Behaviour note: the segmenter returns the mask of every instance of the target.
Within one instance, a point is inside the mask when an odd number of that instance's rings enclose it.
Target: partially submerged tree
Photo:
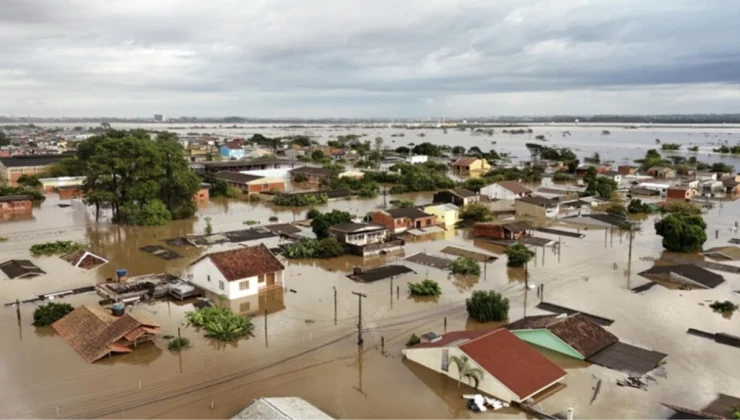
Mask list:
[[[453,261],[450,266],[451,274],[469,275],[480,276],[480,267],[477,261],[469,257],[462,256]]]
[[[530,250],[524,245],[517,242],[507,248],[505,252],[507,256],[507,267],[523,267],[534,257],[535,253]]]
[[[414,296],[432,296],[436,297],[441,295],[442,291],[440,285],[435,281],[428,279],[426,279],[419,283],[408,283],[410,294]]]
[[[508,298],[502,296],[501,294],[491,290],[492,291],[474,291],[470,298],[466,299],[466,308],[469,316],[479,322],[502,321],[508,319],[508,314],[510,305]]]
[[[706,230],[706,224],[701,216],[692,215],[688,215],[681,213],[672,213],[655,223],[656,233],[663,237],[662,244],[667,251],[688,253],[700,251],[704,243],[707,239]]]
[[[485,204],[479,203],[472,203],[463,207],[459,214],[459,216],[462,220],[474,222],[484,222],[489,220],[493,217],[491,211]]]
[[[329,237],[329,228],[336,225],[349,222],[353,219],[350,213],[338,210],[332,210],[331,212],[320,214],[316,216],[312,219],[311,226],[312,229],[317,238],[321,239]]]
[[[46,304],[38,307],[34,310],[33,316],[34,320],[33,325],[40,327],[50,325],[62,318],[74,310],[71,304],[66,303],[50,302]]]

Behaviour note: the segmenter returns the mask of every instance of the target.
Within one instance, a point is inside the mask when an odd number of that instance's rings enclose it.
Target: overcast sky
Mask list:
[[[580,113],[679,113],[740,112],[740,0],[303,0],[0,0],[0,115],[132,117],[163,113],[169,116],[343,117],[392,117],[522,115]]]

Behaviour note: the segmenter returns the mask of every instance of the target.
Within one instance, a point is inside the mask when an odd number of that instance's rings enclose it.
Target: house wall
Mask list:
[[[416,164],[420,164],[424,163],[428,161],[428,156],[424,155],[413,155],[415,156],[410,156],[405,159],[407,163]]]
[[[219,295],[226,295],[227,299],[237,299],[257,294],[266,287],[266,279],[261,282],[257,276],[230,282],[226,280],[218,269],[209,258],[204,258],[191,266],[190,269],[191,278],[189,280],[195,284]],[[275,285],[282,287],[284,277],[282,271],[275,273]],[[247,289],[241,291],[240,284],[243,280],[249,282]],[[220,287],[223,283],[223,289]]]
[[[459,220],[459,210],[448,210],[443,207],[439,206],[429,206],[423,209],[425,213],[436,215],[436,221],[440,223],[446,228],[453,228]]]
[[[285,184],[283,180],[277,179],[269,179],[266,178],[254,181],[253,181],[248,184],[247,193],[254,193],[265,192],[274,190],[281,191],[285,191]]]
[[[442,370],[443,354],[444,349],[448,351],[449,357],[456,356],[460,357],[466,355],[459,348],[453,347],[445,348],[428,348],[414,349],[412,348],[403,350],[404,354],[409,360],[428,368],[436,372],[447,376],[456,381],[460,378],[455,363],[449,363],[447,371]],[[469,357],[469,362],[472,366],[482,370],[483,376],[479,384],[478,390],[497,398],[506,402],[520,402],[520,398],[489,373],[483,369]]]
[[[67,200],[79,198],[82,198],[84,195],[83,191],[79,188],[73,188],[59,188],[57,191],[59,198],[63,200]]]
[[[231,159],[242,159],[245,157],[245,153],[244,149],[231,149],[226,146],[222,146],[220,150],[221,157],[222,156]]]
[[[681,189],[668,189],[666,195],[667,198],[682,199],[689,199],[694,196],[693,191],[695,190],[689,189],[685,190]]]
[[[9,213],[32,212],[32,201],[28,200],[21,200],[23,201],[0,202],[0,214]]]
[[[383,240],[387,238],[388,234],[388,230],[381,230],[383,231],[363,232],[355,233],[335,232],[329,231],[336,236],[339,241],[344,243],[361,246],[369,244],[383,242]]]
[[[491,199],[508,200],[514,200],[517,198],[521,198],[522,194],[516,194],[509,190],[497,184],[492,184],[482,188],[480,192],[481,195],[488,195]]]
[[[624,175],[632,175],[637,173],[638,168],[630,166],[626,166],[622,165],[623,166],[619,166],[617,171],[621,174]]]
[[[51,165],[35,166],[28,166],[5,168],[4,165],[0,164],[0,180],[13,186],[18,186],[17,181],[20,176],[25,175],[37,175],[45,173]]]
[[[539,329],[537,330],[516,330],[511,332],[522,340],[534,345],[549,349],[583,361],[585,357],[558,337],[546,329]]]
[[[556,217],[559,212],[559,207],[549,208],[544,207],[529,203],[524,202],[517,200],[515,203],[515,208],[516,216],[539,217],[539,218],[550,217]]]

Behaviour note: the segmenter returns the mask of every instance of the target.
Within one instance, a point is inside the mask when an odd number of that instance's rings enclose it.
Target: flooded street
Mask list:
[[[502,247],[472,240],[463,230],[408,240],[404,254],[362,259],[354,257],[309,261],[286,261],[285,290],[228,303],[234,311],[255,313],[253,337],[226,345],[205,338],[202,332],[184,325],[185,312],[193,309],[192,301],[134,305],[133,311],[161,323],[163,334],[177,335],[178,326],[193,347],[173,354],[163,338],[141,346],[134,352],[89,364],[49,328],[32,327],[33,302],[21,305],[19,323],[15,308],[0,306],[0,332],[4,338],[0,360],[0,377],[4,378],[0,400],[0,418],[228,418],[260,396],[300,396],[336,418],[497,418],[525,417],[514,409],[473,414],[460,396],[471,389],[401,358],[401,351],[410,335],[457,330],[496,327],[468,321],[464,302],[473,290],[498,290],[511,300],[510,320],[541,313],[534,290],[525,291],[522,271],[507,269]],[[573,407],[577,418],[665,418],[671,414],[659,402],[699,407],[713,399],[718,392],[740,396],[739,349],[686,334],[688,328],[740,335],[740,316],[725,318],[709,309],[706,301],[738,299],[732,292],[740,289],[740,275],[722,273],[727,281],[714,289],[689,291],[656,287],[637,295],[628,289],[648,281],[636,274],[650,268],[663,251],[650,217],[634,240],[631,285],[627,284],[627,240],[599,229],[582,230],[584,239],[562,238],[562,255],[538,247],[536,259],[529,264],[529,284],[545,284],[543,300],[616,320],[609,330],[625,342],[669,354],[666,364],[653,373],[657,380],[644,391],[615,385],[626,375],[540,349],[568,372],[566,388],[541,402],[543,411],[554,413]],[[205,249],[167,246],[162,240],[205,231],[205,217],[211,217],[214,232],[244,229],[247,219],[266,224],[275,215],[282,224],[304,219],[307,209],[274,208],[268,204],[216,199],[201,208],[195,219],[174,222],[164,227],[121,227],[95,221],[91,210],[76,202],[65,209],[53,194],[35,210],[33,219],[0,223],[0,235],[9,239],[0,245],[2,259],[30,259],[48,274],[33,279],[0,280],[0,304],[30,298],[39,294],[92,285],[114,276],[117,269],[127,268],[129,275],[166,272],[185,277],[188,265],[204,252],[237,246],[221,245]],[[605,143],[596,128],[583,128],[582,136],[562,137],[556,127],[536,127],[535,133],[551,131],[554,145],[577,147],[586,155],[596,151],[617,162],[642,156],[658,137],[667,142],[706,144],[715,137],[703,135],[704,129],[688,132],[613,129],[610,141]],[[499,256],[498,260],[487,264],[480,278],[459,278],[444,271],[404,261],[414,272],[391,281],[356,283],[345,276],[356,266],[374,267],[420,252],[442,257],[441,249],[451,245]],[[29,258],[30,245],[54,240],[78,240],[111,262],[91,271],[75,268],[57,257]],[[527,136],[484,136],[429,130],[423,140],[409,130],[396,144],[427,141],[450,145],[450,138],[468,139],[465,147],[498,141],[492,148],[522,155]],[[708,239],[703,248],[727,245],[733,224],[740,219],[740,202],[724,202],[705,215]],[[383,196],[373,199],[338,200],[317,208],[322,211],[343,210],[361,216],[383,206]],[[410,299],[406,284],[427,278],[439,281],[443,294],[436,300]],[[162,245],[183,256],[169,261],[138,249],[147,245]],[[357,348],[358,299],[352,292],[367,294],[362,303],[365,344]],[[99,296],[89,293],[63,298],[72,305],[98,305]],[[431,193],[392,196],[421,203],[431,202]],[[358,130],[387,137],[402,130],[384,129]],[[590,403],[598,380],[603,380],[599,396]],[[245,133],[274,134],[268,130],[248,129]],[[558,236],[537,232],[537,236],[558,241]],[[346,133],[340,130],[322,133],[322,137]],[[721,136],[735,142],[738,130],[726,136]],[[705,159],[703,145],[700,159],[711,162],[717,155]],[[619,144],[623,132],[633,136]]]

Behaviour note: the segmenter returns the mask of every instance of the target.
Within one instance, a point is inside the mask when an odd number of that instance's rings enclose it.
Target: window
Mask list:
[[[450,371],[449,370],[449,350],[447,349],[443,349],[442,352],[442,360],[441,369],[446,372]]]
[[[240,304],[239,309],[240,313],[250,312],[250,302],[245,302]]]
[[[249,281],[243,281],[239,283],[239,290],[241,291],[249,289]]]
[[[265,281],[265,275],[259,275],[258,278],[258,283],[264,283]]]
[[[219,286],[220,290],[225,290],[225,285],[223,281],[219,281]]]

